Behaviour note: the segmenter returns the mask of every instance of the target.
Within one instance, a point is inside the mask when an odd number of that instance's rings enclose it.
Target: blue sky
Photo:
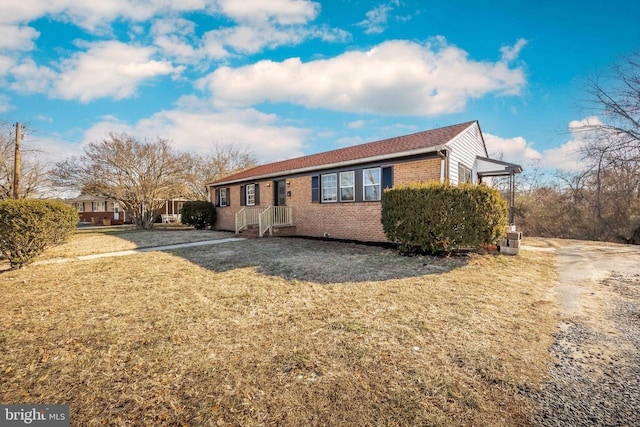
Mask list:
[[[537,158],[550,168],[569,168],[576,165],[573,152],[582,141],[569,130],[592,113],[580,109],[587,76],[607,68],[640,45],[640,3],[625,1],[454,1],[166,0],[0,0],[0,121],[27,125],[24,149],[38,149],[45,160],[56,161],[81,152],[83,144],[105,138],[107,132],[127,132],[139,138],[170,137],[177,150],[209,153],[213,144],[242,144],[263,163],[478,119],[490,152],[525,166]]]

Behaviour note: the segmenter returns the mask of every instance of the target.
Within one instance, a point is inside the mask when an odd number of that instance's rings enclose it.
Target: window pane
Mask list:
[[[355,171],[349,171],[347,172],[340,172],[340,201],[355,201]]]
[[[380,174],[380,168],[373,169],[366,169],[363,171],[364,189],[364,201],[375,201],[380,200]]]
[[[246,204],[249,206],[255,205],[255,186],[254,184],[250,184],[246,186]]]
[[[322,202],[333,202],[337,201],[337,174],[332,174],[330,175],[322,175],[321,180],[322,178],[321,192],[322,190]]]
[[[378,200],[380,199],[379,192],[379,187],[377,186],[365,186],[365,200],[368,201],[373,201]]]
[[[368,169],[364,170],[364,181],[365,185],[375,185],[380,183],[380,169],[376,168],[377,169]]]
[[[352,187],[342,187],[341,190],[341,201],[352,201],[355,199],[354,196],[354,188]]]
[[[353,171],[349,171],[351,172],[342,172],[340,175],[340,186],[343,187],[353,187],[354,185],[354,175],[355,175]]]

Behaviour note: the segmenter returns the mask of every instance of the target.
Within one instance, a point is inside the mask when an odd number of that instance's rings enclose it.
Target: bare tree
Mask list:
[[[623,241],[640,244],[640,204],[638,198],[638,192],[640,188],[640,50],[629,55],[604,74],[599,74],[589,80],[587,90],[591,98],[586,103],[587,108],[597,114],[599,119],[589,121],[578,129],[586,141],[581,150],[586,165],[585,178],[588,188],[584,193],[593,212],[594,223],[600,228],[595,233],[597,239]]]
[[[48,182],[48,168],[35,156],[35,151],[23,149],[21,159],[21,183],[18,196],[20,198],[29,198],[37,196],[45,189]],[[10,125],[3,123],[0,126],[0,200],[13,197],[14,171],[15,145],[14,134]]]
[[[607,140],[611,150],[625,150],[631,146],[639,147],[640,143],[640,51],[636,51],[623,58],[623,60],[604,73],[597,74],[588,81],[587,91],[591,98],[586,103],[586,108],[602,116],[603,122],[586,124],[582,130],[595,131],[598,136]]]
[[[233,144],[224,145],[216,142],[211,153],[206,155],[188,154],[184,154],[187,165],[185,180],[191,198],[199,200],[207,200],[208,196],[206,184],[229,175],[249,168],[255,166],[257,162],[253,154],[247,148]]]
[[[54,183],[69,188],[73,188],[85,193],[112,198],[118,201],[129,214],[138,228],[147,229],[153,227],[154,214],[169,198],[184,195],[187,191],[184,184],[184,172],[187,167],[186,157],[175,153],[168,140],[160,139],[150,142],[141,142],[126,134],[110,133],[107,139],[100,142],[94,142],[85,147],[83,155],[56,164],[54,171]]]

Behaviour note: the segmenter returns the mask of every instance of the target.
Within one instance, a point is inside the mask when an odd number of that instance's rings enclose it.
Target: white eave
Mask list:
[[[522,172],[522,167],[519,165],[502,161],[481,157],[477,157],[475,168],[476,172],[479,177],[502,176],[506,176],[516,174]]]

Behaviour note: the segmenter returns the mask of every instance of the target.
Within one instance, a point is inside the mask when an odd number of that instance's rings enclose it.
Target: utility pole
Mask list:
[[[20,133],[21,129],[21,125],[18,121],[15,126],[16,128],[15,152],[14,161],[14,172],[13,195],[14,200],[19,198],[19,191],[21,170],[20,149],[21,137]]]

